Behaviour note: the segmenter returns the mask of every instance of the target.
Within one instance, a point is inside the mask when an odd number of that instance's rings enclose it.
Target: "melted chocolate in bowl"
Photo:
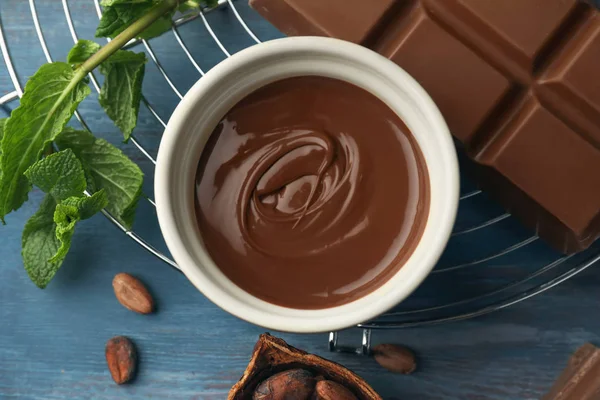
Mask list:
[[[250,294],[276,305],[300,309],[321,309],[345,304],[368,294],[383,284],[399,270],[417,246],[426,224],[429,207],[429,182],[424,158],[409,130],[397,115],[375,96],[349,83],[324,77],[295,77],[272,83],[254,92],[233,107],[217,126],[201,156],[196,177],[196,214],[200,231],[207,250],[216,264],[231,281]]]

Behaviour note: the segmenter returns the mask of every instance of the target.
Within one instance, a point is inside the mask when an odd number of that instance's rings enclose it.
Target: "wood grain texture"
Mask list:
[[[60,272],[46,290],[38,290],[28,279],[20,259],[20,235],[25,220],[33,213],[42,195],[36,190],[25,207],[7,218],[7,225],[0,228],[0,399],[223,399],[244,370],[261,329],[230,316],[209,302],[183,277],[141,249],[100,216],[78,225],[72,250]],[[593,267],[586,273],[543,295],[509,309],[477,320],[418,329],[374,332],[374,343],[393,342],[411,346],[419,356],[419,368],[413,376],[400,376],[384,371],[372,359],[326,352],[327,336],[280,334],[289,344],[340,362],[364,377],[386,399],[453,400],[539,399],[563,367],[572,351],[588,340],[599,344],[600,322],[595,313],[600,307],[598,270]],[[22,84],[44,61],[27,2],[20,0],[0,0],[1,20]],[[104,343],[114,335],[127,335],[136,342],[140,356],[140,372],[133,384],[117,387],[111,380],[104,359]],[[110,282],[119,271],[134,274],[147,283],[157,302],[157,313],[148,316],[131,313],[117,303]],[[63,60],[72,42],[59,0],[40,0],[36,3],[51,55]],[[170,33],[150,42],[180,91],[185,92],[199,77]],[[208,69],[224,57],[198,20],[180,29],[184,40],[203,68]],[[161,116],[166,120],[178,101],[154,65],[150,62],[143,91]],[[233,53],[252,43],[229,12],[215,12],[208,17],[226,47]],[[105,116],[93,95],[79,108],[93,130],[118,145],[121,135]],[[78,34],[92,39],[97,20],[92,0],[68,0]],[[135,133],[144,144],[155,150],[163,130],[142,105],[140,125]],[[153,209],[143,204],[135,228],[151,242],[164,249]],[[241,2],[240,11],[261,39],[277,38],[278,34]],[[145,192],[152,196],[152,167],[132,145],[122,147],[147,173]],[[4,63],[0,60],[0,95],[13,90]],[[342,332],[340,342],[358,346],[360,330]]]

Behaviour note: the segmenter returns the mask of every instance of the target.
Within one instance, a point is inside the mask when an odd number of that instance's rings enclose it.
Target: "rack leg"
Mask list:
[[[329,339],[329,351],[333,352],[348,353],[361,355],[365,356],[369,356],[371,352],[371,329],[363,329],[362,342],[361,346],[359,347],[346,346],[338,344],[338,332],[330,332]]]

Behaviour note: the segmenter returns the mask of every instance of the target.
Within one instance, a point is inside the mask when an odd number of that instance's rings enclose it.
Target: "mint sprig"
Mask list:
[[[31,280],[40,288],[45,288],[57,272],[61,265],[61,261],[50,262],[49,260],[56,255],[61,244],[56,234],[56,225],[53,218],[56,207],[56,202],[51,195],[46,195],[37,212],[29,219],[25,225],[22,236],[22,256],[25,269]]]
[[[48,156],[34,163],[25,173],[28,179],[47,194],[38,211],[26,224],[22,237],[23,257],[25,268],[32,280],[41,288],[45,287],[60,267],[70,248],[72,236],[76,225],[80,220],[89,218],[108,205],[107,196],[103,190],[99,191],[88,197],[84,195],[86,183],[83,167],[72,151],[68,149]]]
[[[100,45],[92,41],[88,40],[80,39],[75,45],[69,52],[67,56],[67,62],[74,65],[80,64],[86,61],[93,55],[101,49]]]
[[[106,77],[99,96],[99,101],[109,117],[113,120],[123,133],[126,142],[129,139],[137,123],[141,97],[142,84],[145,71],[145,66],[147,59],[144,53],[136,53],[129,51],[119,50],[104,62],[100,66],[100,71]]]
[[[81,162],[87,177],[87,187],[90,192],[95,192],[103,189],[106,193],[109,202],[106,209],[116,217],[128,228],[132,227],[136,208],[142,192],[143,174],[139,167],[120,151],[105,140],[96,138],[90,133],[86,131],[79,131],[68,128],[56,138],[56,145],[61,149],[71,149]]]
[[[118,50],[100,65],[100,71],[105,77],[99,96],[99,101],[109,117],[113,120],[123,133],[125,142],[127,142],[136,126],[140,107],[142,85],[147,59],[144,53],[135,53],[130,51]],[[75,65],[85,62],[102,48],[97,43],[87,40],[79,40],[69,53],[67,60],[71,64]]]
[[[78,206],[87,210],[82,214],[77,207],[70,205],[75,198],[66,199],[63,204],[58,204],[52,195],[46,195],[38,210],[26,223],[22,235],[22,256],[25,269],[31,280],[40,288],[45,288],[60,268],[69,250],[76,223],[84,219],[83,214],[88,218],[94,213],[102,209],[107,203],[106,197],[103,192],[97,192],[92,197],[77,199],[83,203]]]
[[[24,175],[25,170],[41,157],[43,151],[63,129],[78,105],[90,92],[86,79],[87,74],[109,58],[131,39],[145,30],[159,18],[175,9],[178,4],[178,0],[162,0],[138,19],[129,25],[112,41],[75,68],[67,63],[59,62],[43,65],[26,84],[25,91],[20,104],[12,113],[4,128],[4,136],[2,140],[2,157],[0,161],[0,168],[3,172],[0,182],[0,219],[3,223],[5,215],[18,208],[26,201],[31,185]]]
[[[0,160],[0,168],[3,172],[0,182],[0,220],[4,221],[5,215],[19,208],[27,199],[31,186],[24,173],[31,165],[41,157],[43,151],[62,130],[73,114],[78,104],[91,92],[83,80],[85,76],[81,71],[74,71],[68,63],[57,62],[43,65],[26,84],[25,90],[19,107],[14,110],[4,127],[4,135],[2,141],[2,156]]]
[[[149,1],[147,0],[101,0],[100,2],[101,6],[106,7],[114,6],[114,5],[118,4],[139,3],[146,3]]]
[[[52,195],[57,202],[72,196],[82,196],[86,188],[86,177],[81,163],[75,155],[72,150],[68,149],[58,153],[52,154],[37,162],[30,167],[25,171],[25,175],[30,182],[46,193]]]
[[[22,255],[25,269],[33,282],[41,288],[46,287],[60,267],[69,250],[76,225],[105,208],[128,228],[132,226],[137,205],[141,195],[143,175],[140,169],[119,150],[104,140],[96,138],[88,131],[77,131],[66,126],[78,106],[90,93],[87,75],[99,66],[106,79],[98,99],[109,116],[122,131],[126,141],[136,126],[146,59],[145,55],[121,50],[134,37],[148,38],[158,35],[171,27],[171,17],[177,9],[217,5],[217,0],[101,0],[104,11],[98,30],[99,35],[114,39],[103,47],[91,41],[79,41],[70,52],[66,62],[57,62],[43,65],[27,82],[20,104],[12,113],[9,119],[0,119],[0,219],[3,223],[7,214],[21,207],[33,185],[47,193],[38,210],[25,224],[22,237]]]
[[[68,252],[71,245],[71,239],[74,233],[76,224],[81,220],[90,218],[108,205],[108,200],[105,192],[102,190],[88,197],[69,197],[57,205],[53,216],[53,220],[56,225],[56,236],[60,242],[60,246],[53,257],[48,260],[51,263],[62,263]]]
[[[162,0],[149,0],[141,2],[123,1],[114,0],[103,2],[105,8],[98,27],[95,34],[96,37],[103,37],[114,38],[122,32],[134,22],[154,8],[161,5]],[[176,8],[172,8],[169,12],[164,13],[143,31],[138,33],[136,37],[143,39],[149,39],[160,35],[170,29],[172,25],[172,17]]]
[[[149,12],[151,9],[160,5],[163,0],[104,0],[100,2],[104,7],[104,11],[95,34],[96,37],[104,37],[113,38],[118,35],[127,27],[141,16]],[[151,25],[137,36],[139,39],[150,39],[160,35],[172,28],[172,18],[176,10],[174,8],[154,21]],[[192,9],[197,9],[205,7],[210,8],[214,7],[218,5],[218,0],[181,0],[178,5],[178,9],[182,12]]]

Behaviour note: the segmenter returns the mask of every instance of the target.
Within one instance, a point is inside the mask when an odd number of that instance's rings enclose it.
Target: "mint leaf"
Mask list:
[[[86,76],[103,62],[109,85],[103,94],[103,105],[128,138],[135,126],[139,107],[140,88],[146,60],[144,56],[132,56],[127,52],[116,53],[127,42],[137,35],[147,38],[160,33],[171,26],[171,18],[180,0],[101,0],[106,12],[97,31],[111,37],[127,29],[125,33],[102,48],[92,41],[79,41],[69,53],[67,63],[60,62],[43,65],[29,80],[19,106],[7,121],[0,119],[0,219],[3,223],[5,215],[18,208],[26,201],[33,182],[48,192],[38,210],[26,223],[22,237],[22,254],[26,271],[37,286],[44,288],[58,271],[68,251],[77,221],[91,217],[105,206],[128,227],[132,225],[135,210],[140,197],[143,175],[140,169],[117,149],[104,140],[97,139],[88,132],[78,132],[65,127],[81,101],[90,93]],[[126,73],[128,97],[122,99],[111,76],[120,76],[114,72]],[[63,146],[63,151],[37,162],[62,132],[61,139],[54,144]],[[79,196],[84,187],[95,193],[90,198]]]
[[[53,219],[56,203],[54,199],[51,195],[46,195],[37,212],[29,219],[25,225],[22,236],[22,256],[25,269],[31,280],[40,288],[45,288],[54,276],[62,264],[62,260],[57,260],[54,262],[47,261],[54,257],[61,245],[59,240],[56,236],[56,225]]]
[[[67,58],[67,62],[71,64],[79,64],[84,62],[101,48],[101,46],[93,41],[80,39],[75,45],[69,52]]]
[[[4,216],[10,212],[19,208],[26,201],[31,185],[23,173],[39,159],[45,147],[61,132],[79,104],[90,92],[89,87],[82,81],[83,77],[81,72],[74,72],[68,63],[57,62],[42,66],[28,81],[19,107],[14,110],[4,127],[0,163],[0,168],[3,172],[0,182],[0,220],[4,221]]]
[[[70,197],[62,201],[57,207],[70,207],[77,210],[77,214],[81,220],[84,220],[90,218],[108,205],[108,199],[104,190],[103,189],[90,196],[76,197]]]
[[[113,38],[123,31],[134,22],[148,12],[163,0],[151,0],[143,2],[132,2],[114,1],[108,2],[96,31],[96,37],[106,37]],[[171,28],[174,11],[171,11],[156,19],[157,20],[136,37],[147,39],[158,36]]]
[[[105,75],[105,80],[99,96],[99,102],[109,116],[124,134],[125,142],[129,139],[137,123],[138,116],[141,98],[142,84],[145,71],[145,64],[147,60],[144,53],[136,53],[129,51],[119,50],[99,66],[101,73]]]
[[[127,27],[126,23],[120,17],[116,9],[118,6],[114,6],[109,8],[105,8],[95,33],[95,37],[107,37],[114,38]],[[133,17],[131,20],[133,21]]]
[[[151,0],[101,0],[100,3],[101,6],[106,7],[112,6],[116,4],[138,3],[147,3],[153,1]]]
[[[45,288],[60,268],[69,250],[76,223],[81,220],[89,218],[107,205],[107,200],[105,192],[101,191],[89,197],[69,197],[58,205],[51,195],[46,195],[38,210],[26,223],[22,236],[22,256],[25,268],[31,280],[40,288]]]
[[[66,150],[50,155],[38,161],[25,171],[25,175],[33,185],[37,186],[43,191],[53,196],[57,202],[72,196],[82,196],[86,186],[86,177],[82,165],[71,149]]]
[[[83,167],[71,149],[66,149],[62,151],[48,156],[32,165],[25,173],[28,179],[54,199],[55,209],[52,217],[55,228],[55,234],[60,244],[51,258],[39,260],[33,265],[44,266],[48,263],[58,264],[57,270],[70,249],[71,240],[77,221],[89,218],[106,206],[108,202],[105,191],[101,190],[88,197],[83,194],[86,187],[86,179]],[[46,228],[48,215],[46,210],[43,234],[47,235]],[[33,263],[33,256],[28,260]]]
[[[194,1],[185,1],[187,2],[183,2],[178,6],[178,10],[180,13],[184,13],[190,10],[197,10],[199,5]]]
[[[180,3],[178,10],[183,13],[189,10],[193,9],[197,10],[201,8],[215,8],[218,4],[218,0],[187,0]]]
[[[138,37],[138,38],[147,40],[152,38],[157,37],[168,31],[172,28],[173,24],[173,17],[176,11],[174,10],[170,12],[159,18],[151,25],[142,32]]]
[[[60,246],[53,257],[48,260],[50,263],[62,262],[66,256],[71,246],[71,240],[74,233],[77,222],[89,218],[98,212],[108,204],[108,200],[104,191],[95,192],[91,197],[70,197],[57,205],[53,216],[53,220],[56,225],[56,236],[60,242]]]
[[[53,217],[53,221],[56,227],[55,232],[56,237],[59,241],[60,245],[56,252],[48,261],[51,263],[60,263],[67,255],[71,245],[71,240],[74,233],[76,223],[80,220],[75,207],[65,206],[58,204],[56,207]]]
[[[111,118],[124,134],[125,142],[128,141],[137,123],[141,98],[141,90],[147,59],[144,53],[136,53],[128,51],[118,50],[100,65],[100,72],[105,75],[105,80],[99,96],[99,102]],[[68,62],[72,64],[79,64],[84,62],[102,47],[96,43],[88,40],[79,40],[69,53]],[[111,4],[118,4],[114,1],[123,3],[123,0],[113,0]]]
[[[141,193],[143,178],[143,174],[139,167],[123,154],[119,149],[102,139],[97,139],[90,133],[86,131],[78,131],[71,129],[67,129],[56,138],[56,142],[60,149],[70,148],[76,154],[88,176],[88,190],[94,192],[104,189],[106,193],[109,203],[106,209],[118,218],[126,227],[130,228],[133,222],[135,212]]]

